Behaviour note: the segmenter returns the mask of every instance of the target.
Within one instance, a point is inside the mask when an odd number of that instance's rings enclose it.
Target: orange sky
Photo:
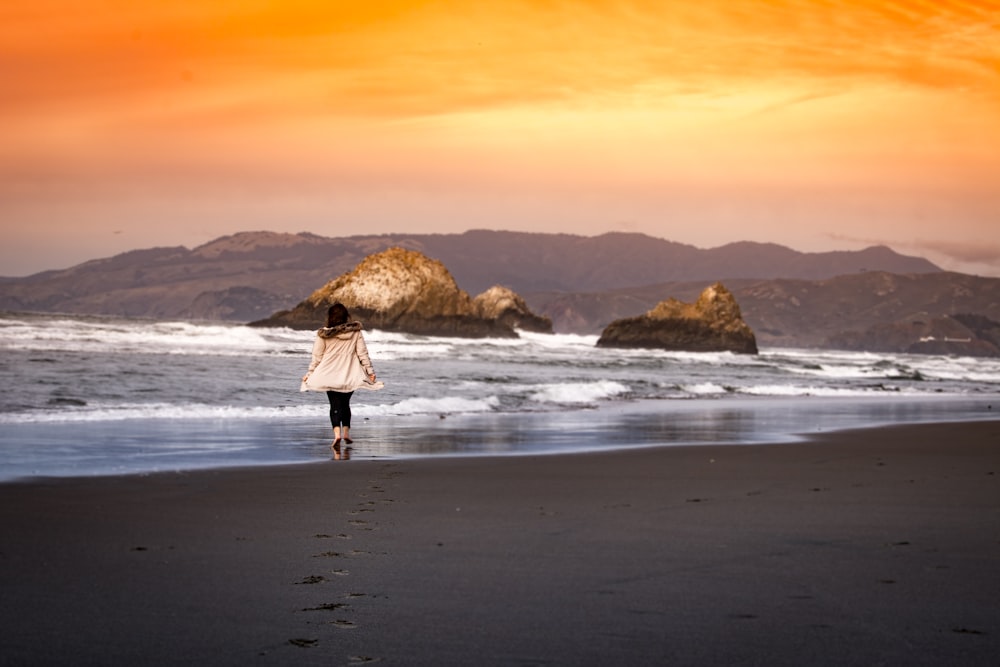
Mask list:
[[[139,247],[200,244],[220,235],[244,230],[309,231],[329,236],[390,232],[446,232],[485,228],[596,234],[611,230],[637,231],[706,248],[738,240],[774,241],[802,250],[846,249],[880,242],[972,274],[1000,275],[1000,2],[779,0],[455,2],[214,1],[7,0],[0,9],[0,216],[3,227],[0,275],[21,275]]]

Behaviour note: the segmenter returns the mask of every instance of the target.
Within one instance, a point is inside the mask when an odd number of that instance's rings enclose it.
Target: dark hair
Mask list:
[[[349,313],[346,307],[341,303],[337,302],[330,306],[327,313],[327,321],[326,325],[328,328],[347,323],[349,320]]]

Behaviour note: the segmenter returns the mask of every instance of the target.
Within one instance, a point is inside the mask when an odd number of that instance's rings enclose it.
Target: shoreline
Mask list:
[[[993,409],[994,397],[948,397],[886,396],[879,399],[792,397],[776,400],[766,397],[715,398],[704,400],[636,400],[603,404],[597,407],[522,413],[471,413],[446,416],[432,415],[384,416],[358,419],[355,459],[398,460],[428,457],[534,456],[616,451],[666,446],[745,445],[800,442],[817,435],[852,430],[914,424],[974,422],[1000,418]],[[92,477],[282,465],[322,461],[328,457],[329,427],[323,414],[310,417],[235,420],[187,419],[7,424],[0,436],[0,484],[33,479]]]
[[[807,441],[773,444],[667,446],[549,456],[487,456],[338,461],[103,477],[49,478],[0,484],[0,585],[4,593],[0,664],[366,664],[601,664],[749,665],[938,664],[993,665],[1000,649],[1000,421],[895,426],[812,435]]]

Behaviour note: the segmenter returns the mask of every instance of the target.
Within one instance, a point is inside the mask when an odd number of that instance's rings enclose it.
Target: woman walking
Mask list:
[[[342,303],[335,303],[328,309],[326,326],[318,330],[312,351],[312,358],[306,374],[302,379],[301,391],[326,391],[330,404],[330,416],[334,437],[331,447],[339,455],[341,442],[348,446],[354,441],[350,438],[351,416],[350,401],[354,391],[361,388],[375,390],[383,388],[385,384],[376,381],[376,375],[369,357],[360,322],[351,320],[347,309]]]

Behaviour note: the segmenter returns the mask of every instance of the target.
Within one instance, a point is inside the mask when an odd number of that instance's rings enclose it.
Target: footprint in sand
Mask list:
[[[289,643],[296,646],[304,648],[312,647],[318,645],[318,639],[294,638],[293,639],[289,639]]]
[[[308,585],[321,583],[326,581],[325,577],[318,575],[306,576],[302,581],[296,582],[296,585]]]
[[[338,620],[331,621],[330,624],[342,629],[351,629],[357,627],[356,624],[348,620],[342,619],[336,619]]]
[[[350,553],[351,557],[364,556],[387,555],[388,552],[376,552],[361,550],[352,550]]]
[[[349,609],[351,605],[344,603],[326,603],[313,607],[304,608],[300,611],[333,611]]]

